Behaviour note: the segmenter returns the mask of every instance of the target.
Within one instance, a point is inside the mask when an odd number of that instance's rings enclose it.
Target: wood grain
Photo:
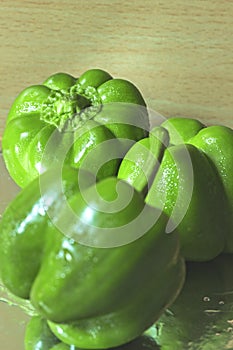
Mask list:
[[[115,76],[126,78],[136,83],[144,95],[150,108],[156,110],[165,116],[180,115],[198,118],[207,123],[224,123],[233,127],[232,112],[233,96],[233,0],[198,0],[154,1],[150,0],[138,1],[75,1],[67,0],[59,1],[53,0],[47,1],[1,0],[0,23],[0,53],[1,57],[0,74],[1,78],[0,91],[0,135],[2,134],[6,117],[11,104],[18,93],[28,85],[41,83],[48,75],[62,70],[77,76],[87,69],[97,67],[105,69]]]

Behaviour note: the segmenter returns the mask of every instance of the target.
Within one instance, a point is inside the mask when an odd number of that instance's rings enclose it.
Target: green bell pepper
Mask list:
[[[18,95],[10,109],[2,141],[3,155],[7,169],[14,180],[20,187],[24,187],[34,178],[51,166],[63,161],[76,168],[81,165],[97,174],[98,179],[116,174],[119,164],[119,159],[122,158],[133,142],[145,137],[148,133],[149,127],[148,115],[143,97],[139,91],[131,82],[121,79],[114,79],[105,71],[98,69],[92,69],[85,72],[77,79],[67,73],[57,73],[51,76],[41,85],[34,85],[26,88]],[[87,162],[87,154],[93,155]]]
[[[19,193],[4,212],[0,225],[1,238],[0,243],[0,275],[4,284],[13,294],[30,300],[37,313],[47,320],[50,328],[57,338],[67,344],[71,344],[79,348],[106,348],[118,346],[134,339],[140,335],[155,322],[166,308],[172,303],[180,291],[184,281],[185,267],[183,259],[179,253],[179,237],[177,232],[165,234],[168,217],[159,210],[145,204],[144,197],[129,184],[114,177],[110,177],[95,183],[95,176],[82,169],[77,170],[66,166],[59,170],[52,168],[35,179]],[[60,170],[61,176],[57,176]]]
[[[187,270],[185,283],[180,294],[172,305],[164,312],[156,323],[142,336],[130,343],[120,347],[116,350],[141,350],[145,349],[178,350],[184,349],[199,350],[233,349],[232,338],[233,300],[232,290],[233,288],[232,267],[233,263],[233,255],[223,254],[211,261],[203,263],[195,262],[187,262]],[[49,328],[46,321],[37,316],[31,319],[26,329],[25,344],[25,350],[36,350],[39,342],[43,345],[40,350],[79,350],[63,343],[59,343]]]
[[[205,127],[198,120],[182,118],[172,118],[151,130],[149,137],[139,141],[132,146],[121,163],[118,174],[119,178],[126,181],[144,194],[146,203],[162,210],[171,218],[167,228],[168,233],[175,227],[179,230],[182,254],[187,260],[200,261],[211,260],[222,252],[233,252],[233,164],[231,152],[233,148],[233,130],[224,126],[213,126]]]
[[[35,316],[31,318],[26,327],[25,338],[25,350],[83,350],[72,345],[69,345],[59,341],[54,335],[51,331],[48,325],[46,320],[41,318],[40,316]],[[145,334],[130,342],[114,349],[117,350],[159,350],[158,346],[153,338]]]

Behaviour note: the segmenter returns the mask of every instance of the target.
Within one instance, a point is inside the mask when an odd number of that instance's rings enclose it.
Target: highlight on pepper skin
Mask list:
[[[79,166],[81,153],[87,151],[90,147],[112,138],[125,138],[137,141],[148,134],[149,126],[149,120],[145,102],[141,93],[134,84],[126,80],[112,77],[109,73],[99,69],[90,69],[77,78],[65,73],[56,73],[47,78],[43,84],[29,86],[18,95],[12,105],[8,114],[2,142],[4,160],[10,175],[20,187],[24,187],[44,170],[40,165],[46,145],[52,134],[56,132],[56,140],[53,154],[47,154],[47,165],[57,157],[60,157],[59,153],[64,147],[67,151],[67,144],[75,146],[70,158],[70,165]],[[76,138],[79,129],[86,129],[87,133],[82,137]],[[98,126],[91,131],[91,136],[88,132],[88,126]],[[124,103],[132,106],[128,107],[124,111]],[[77,139],[73,145],[73,138]]]
[[[112,77],[106,72],[98,69],[87,71],[77,79],[66,73],[53,74],[43,84],[26,88],[15,100],[9,113],[3,139],[3,152],[5,163],[13,179],[22,187],[21,191],[5,210],[0,223],[0,274],[5,287],[19,299],[26,299],[39,318],[39,329],[45,323],[47,331],[59,344],[50,344],[56,348],[67,346],[86,349],[103,349],[124,346],[139,337],[162,316],[167,308],[174,303],[181,291],[185,280],[185,261],[208,262],[225,253],[233,253],[233,182],[232,178],[233,164],[230,152],[233,146],[233,130],[223,126],[206,126],[196,119],[175,117],[166,120],[153,111],[149,110],[139,90],[129,81]]]

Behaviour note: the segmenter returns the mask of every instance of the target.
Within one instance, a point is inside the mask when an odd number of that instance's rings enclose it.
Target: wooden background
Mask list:
[[[30,0],[0,0],[0,7],[0,126],[0,136],[2,135],[7,114],[11,104],[18,93],[27,86],[40,83],[53,73],[63,71],[78,76],[87,69],[97,67],[107,70],[114,76],[128,79],[134,82],[141,90],[149,107],[161,113],[166,117],[177,115],[198,118],[206,123],[223,123],[233,128],[232,108],[233,99],[233,0],[227,0],[154,0],[133,1],[101,0],[97,1],[53,0],[48,1]],[[24,350],[22,328],[18,326],[21,318],[15,314],[15,318],[1,316],[7,313],[8,308],[2,307],[0,313],[0,344],[9,350]]]
[[[17,94],[28,85],[41,83],[46,77],[55,72],[62,71],[78,76],[87,69],[99,67],[109,71],[113,76],[126,78],[134,82],[141,90],[149,106],[165,116],[180,115],[198,118],[207,123],[224,123],[233,127],[232,112],[233,96],[233,0],[176,0],[172,1],[162,0],[127,1],[107,0],[92,1],[56,0],[45,1],[27,0],[1,0],[0,23],[0,75],[1,79],[0,90],[0,135],[2,134],[6,117],[10,106]]]

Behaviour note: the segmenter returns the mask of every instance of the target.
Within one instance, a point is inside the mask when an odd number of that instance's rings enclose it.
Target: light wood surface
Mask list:
[[[11,104],[18,93],[28,85],[41,83],[51,73],[62,71],[78,76],[86,69],[97,67],[108,70],[113,76],[126,78],[134,82],[140,89],[145,97],[149,107],[168,117],[174,115],[196,117],[207,123],[224,123],[233,127],[232,112],[233,96],[233,0],[193,0],[155,1],[151,0],[137,1],[108,1],[104,0],[96,1],[52,0],[48,1],[24,0],[1,0],[0,23],[0,55],[1,59],[0,70],[1,81],[0,88],[0,135],[2,134],[6,117]]]

